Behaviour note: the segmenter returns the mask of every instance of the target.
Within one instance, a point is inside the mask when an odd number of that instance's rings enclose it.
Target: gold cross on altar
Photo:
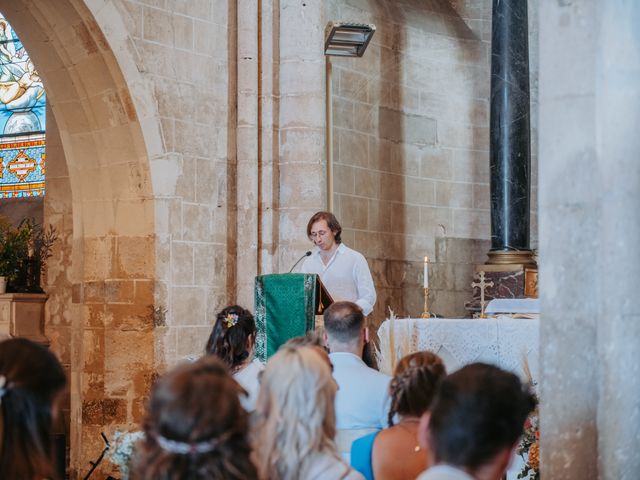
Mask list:
[[[481,313],[480,318],[486,318],[485,313],[485,288],[494,286],[494,282],[485,282],[485,272],[480,270],[479,275],[479,282],[474,282],[470,285],[473,287],[480,287],[481,307]]]

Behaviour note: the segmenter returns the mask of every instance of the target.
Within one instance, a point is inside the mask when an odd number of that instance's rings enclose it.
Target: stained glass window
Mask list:
[[[45,161],[46,96],[43,84],[27,52],[15,32],[4,17],[0,13],[0,198],[44,196]]]

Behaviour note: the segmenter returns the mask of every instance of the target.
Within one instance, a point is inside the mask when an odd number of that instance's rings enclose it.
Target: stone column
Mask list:
[[[640,138],[636,132],[640,121],[640,37],[636,28],[640,21],[640,5],[634,0],[587,0],[579,2],[541,2],[540,47],[540,255],[542,320],[540,337],[541,449],[542,479],[640,479],[640,457],[637,453],[640,436],[640,315],[635,301],[640,273],[640,223],[637,212],[640,201]]]
[[[280,10],[279,52],[280,56],[279,81],[279,106],[278,185],[279,189],[278,202],[279,213],[278,236],[278,264],[280,273],[288,271],[297,259],[312,246],[306,235],[306,225],[312,214],[326,208],[326,173],[325,150],[326,119],[325,104],[325,60],[323,55],[325,16],[325,2],[302,2],[291,0],[281,0],[279,4]]]
[[[490,161],[491,215],[491,234],[492,242],[488,264],[533,264],[529,247],[530,221],[530,113],[529,84],[528,27],[527,2],[522,0],[493,0],[491,75]]]
[[[530,246],[530,177],[531,171],[530,148],[530,109],[528,31],[528,5],[526,0],[493,0],[492,23],[490,137],[491,247],[486,264],[477,266],[475,270],[485,272],[486,279],[493,284],[486,292],[487,301],[496,298],[519,298],[527,296],[537,296],[537,273]],[[480,288],[474,288],[472,301],[465,306],[470,313],[480,313]]]
[[[240,305],[253,306],[253,298],[254,278],[258,272],[259,172],[260,168],[259,133],[259,44],[258,40],[259,4],[252,0],[237,0],[237,128],[236,132],[237,164],[237,203],[236,236],[237,247],[236,256],[237,301]]]
[[[599,363],[599,398],[597,414],[599,474],[601,479],[640,479],[640,335],[640,310],[637,304],[640,269],[640,219],[637,212],[640,201],[640,137],[637,130],[640,124],[640,5],[637,0],[616,0],[607,2],[597,2],[598,12],[595,18],[600,19],[596,81],[598,91],[596,110],[599,134],[597,168],[602,196],[599,230],[601,236],[597,278],[602,297],[598,312],[597,332],[598,338],[597,348]]]

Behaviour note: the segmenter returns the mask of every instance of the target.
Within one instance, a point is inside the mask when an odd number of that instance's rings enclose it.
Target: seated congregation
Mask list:
[[[442,359],[430,352],[417,352],[399,360],[392,378],[367,365],[362,357],[368,335],[362,310],[351,302],[336,302],[324,312],[324,337],[312,334],[287,341],[264,365],[253,358],[257,329],[251,312],[236,305],[220,311],[201,359],[179,366],[158,379],[152,389],[143,426],[144,436],[134,449],[130,479],[302,479],[351,480],[372,479],[467,480],[502,479],[522,433],[525,419],[534,407],[534,397],[516,375],[487,364],[475,363],[447,375]],[[60,396],[67,382],[58,360],[46,349],[22,338],[0,342],[0,478],[57,479],[50,434]]]

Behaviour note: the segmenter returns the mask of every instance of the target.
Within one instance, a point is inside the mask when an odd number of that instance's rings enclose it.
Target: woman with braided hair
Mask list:
[[[180,366],[159,379],[153,387],[144,424],[145,437],[138,446],[134,458],[133,479],[148,480],[255,480],[257,476],[256,469],[250,460],[249,429],[248,413],[242,408],[239,399],[241,388],[228,373],[228,368],[218,359],[212,356],[206,356],[195,362]]]
[[[353,442],[351,456],[351,465],[369,480],[394,480],[415,479],[427,466],[427,452],[418,445],[417,435],[420,418],[429,408],[436,391],[437,386],[446,373],[444,364],[438,356],[426,351],[411,354],[402,358],[397,365],[390,386],[391,406],[388,419],[389,428],[363,437]],[[394,424],[396,417],[398,421]]]
[[[250,412],[254,411],[259,388],[258,376],[264,368],[263,364],[253,358],[256,333],[256,326],[253,315],[247,310],[237,305],[233,305],[225,308],[219,312],[206,346],[206,353],[217,356],[228,366],[235,380],[244,388],[246,395],[241,395],[241,402],[244,408]]]

